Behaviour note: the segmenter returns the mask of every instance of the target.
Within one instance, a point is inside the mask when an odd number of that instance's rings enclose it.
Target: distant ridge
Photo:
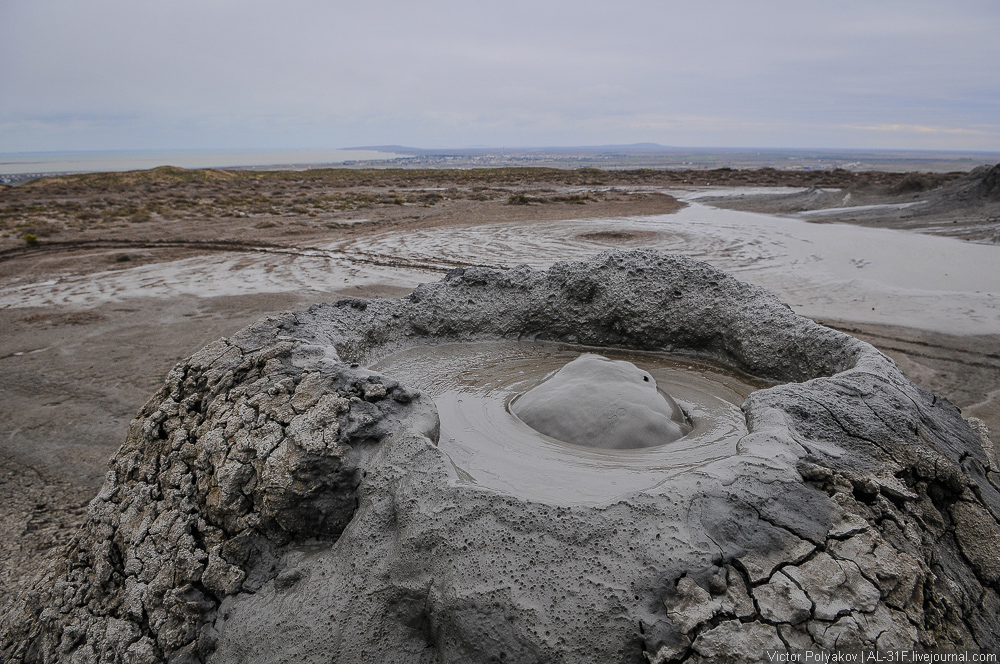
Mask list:
[[[792,148],[752,147],[670,146],[649,142],[584,146],[481,146],[461,148],[425,148],[397,145],[374,145],[345,147],[340,150],[362,150],[394,153],[404,155],[438,156],[457,155],[465,156],[490,155],[501,153],[525,155],[558,155],[575,154],[582,155],[605,154],[727,154],[795,155],[843,156],[883,158],[888,155],[916,155],[941,156],[950,155],[957,158],[972,156],[981,157],[998,157],[1000,153],[988,151],[921,150],[856,148]]]
[[[365,150],[412,155],[432,155],[436,156],[455,155],[476,155],[493,154],[503,151],[519,154],[575,154],[620,153],[628,154],[681,152],[699,148],[684,148],[660,145],[656,143],[644,142],[633,144],[555,147],[483,147],[461,148],[420,148],[396,145],[385,145],[341,148],[345,150]]]

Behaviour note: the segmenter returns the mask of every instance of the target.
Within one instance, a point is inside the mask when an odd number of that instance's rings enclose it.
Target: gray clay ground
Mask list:
[[[752,211],[785,214],[800,214],[814,222],[838,222],[885,228],[916,230],[924,233],[945,235],[983,243],[1000,244],[1000,164],[993,166],[980,166],[964,176],[941,186],[930,181],[926,174],[911,173],[887,191],[810,187],[801,193],[704,199],[714,206]]]
[[[771,647],[997,647],[1000,636],[1000,475],[983,439],[950,403],[917,387],[872,346],[797,316],[771,295],[697,261],[638,250],[603,254],[587,262],[555,264],[549,271],[460,269],[400,300],[349,300],[263,320],[180,363],[134,421],[82,529],[63,560],[44,572],[0,624],[0,655],[5,661],[140,662],[371,662],[662,662],[753,661]],[[462,485],[436,443],[438,415],[430,398],[362,367],[388,353],[431,341],[484,341],[499,339],[548,339],[580,344],[695,353],[781,384],[752,394],[743,405],[749,431],[733,455],[607,505],[557,506]]]

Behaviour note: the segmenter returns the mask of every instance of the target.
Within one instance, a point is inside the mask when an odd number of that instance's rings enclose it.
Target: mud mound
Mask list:
[[[670,395],[658,390],[655,379],[628,361],[613,361],[599,355],[584,354],[564,366],[544,382],[521,395],[510,406],[510,411],[533,429],[553,438],[576,445],[607,449],[627,449],[660,446],[683,437],[692,430],[683,412]]]
[[[43,573],[0,625],[0,657],[6,661],[143,662],[245,661],[584,662],[754,661],[769,648],[1000,646],[1000,491],[981,440],[951,404],[914,386],[889,359],[867,344],[799,317],[771,295],[695,260],[638,251],[605,253],[587,262],[555,264],[549,271],[460,269],[400,300],[350,300],[262,321],[180,363],[136,418],[86,522],[61,564]],[[433,400],[363,366],[395,352],[427,344],[519,339],[692,353],[783,384],[753,392],[743,405],[748,430],[731,455],[668,477],[661,484],[600,505],[559,505],[483,489],[461,476],[436,444],[440,429]]]
[[[983,197],[991,200],[1000,201],[1000,164],[998,164],[986,172],[979,184],[978,189],[979,194]]]
[[[1000,163],[992,167],[988,166],[979,166],[960,179],[942,189],[946,200],[959,200],[967,203],[1000,201]]]

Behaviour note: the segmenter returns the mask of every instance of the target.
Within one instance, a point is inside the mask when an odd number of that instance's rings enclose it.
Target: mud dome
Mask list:
[[[658,390],[655,379],[631,363],[623,360],[612,360],[596,354],[584,354],[558,370],[555,374],[510,402],[510,411],[534,430],[566,443],[602,449],[629,449],[655,447],[677,440],[692,431],[687,417],[671,396]]]
[[[263,320],[230,339],[214,343],[177,367],[135,420],[82,530],[63,562],[43,573],[0,625],[0,658],[9,661],[581,662],[766,661],[765,650],[810,647],[997,647],[1000,634],[1000,491],[982,441],[951,404],[912,385],[891,361],[867,344],[797,316],[771,295],[695,260],[640,251],[606,253],[585,262],[556,264],[549,271],[460,269],[398,301],[346,301]],[[747,426],[730,453],[672,475],[665,472],[661,490],[629,492],[608,503],[559,505],[464,482],[440,446],[439,414],[430,395],[365,367],[396,353],[437,343],[542,341],[692,355],[780,384],[755,391],[741,404]]]

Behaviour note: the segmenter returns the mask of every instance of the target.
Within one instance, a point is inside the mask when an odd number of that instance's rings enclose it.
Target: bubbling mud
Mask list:
[[[433,396],[440,418],[439,448],[449,457],[455,472],[453,481],[553,504],[606,504],[633,492],[661,493],[661,487],[675,476],[735,453],[738,440],[748,432],[741,405],[750,392],[763,386],[756,380],[691,358],[600,348],[601,357],[588,353],[594,349],[555,343],[486,342],[417,346],[382,358],[369,367]],[[581,431],[587,428],[569,390],[551,389],[562,393],[544,420],[555,420],[561,413],[573,432],[553,435],[555,429],[533,428],[522,408],[536,391],[560,387],[559,374],[584,367],[583,374],[593,374],[597,362],[645,384],[646,396],[659,412],[679,428],[674,437],[647,432],[638,438],[649,445],[607,446],[607,438],[582,436]],[[614,392],[613,380],[598,391]],[[620,443],[628,436],[612,437]]]
[[[600,355],[585,353],[564,366],[540,384],[510,402],[510,411],[531,428],[543,434],[572,444],[605,449],[647,448],[669,443],[686,435],[692,428],[682,410],[670,395],[659,390],[653,377],[630,362],[623,360],[611,360]]]

